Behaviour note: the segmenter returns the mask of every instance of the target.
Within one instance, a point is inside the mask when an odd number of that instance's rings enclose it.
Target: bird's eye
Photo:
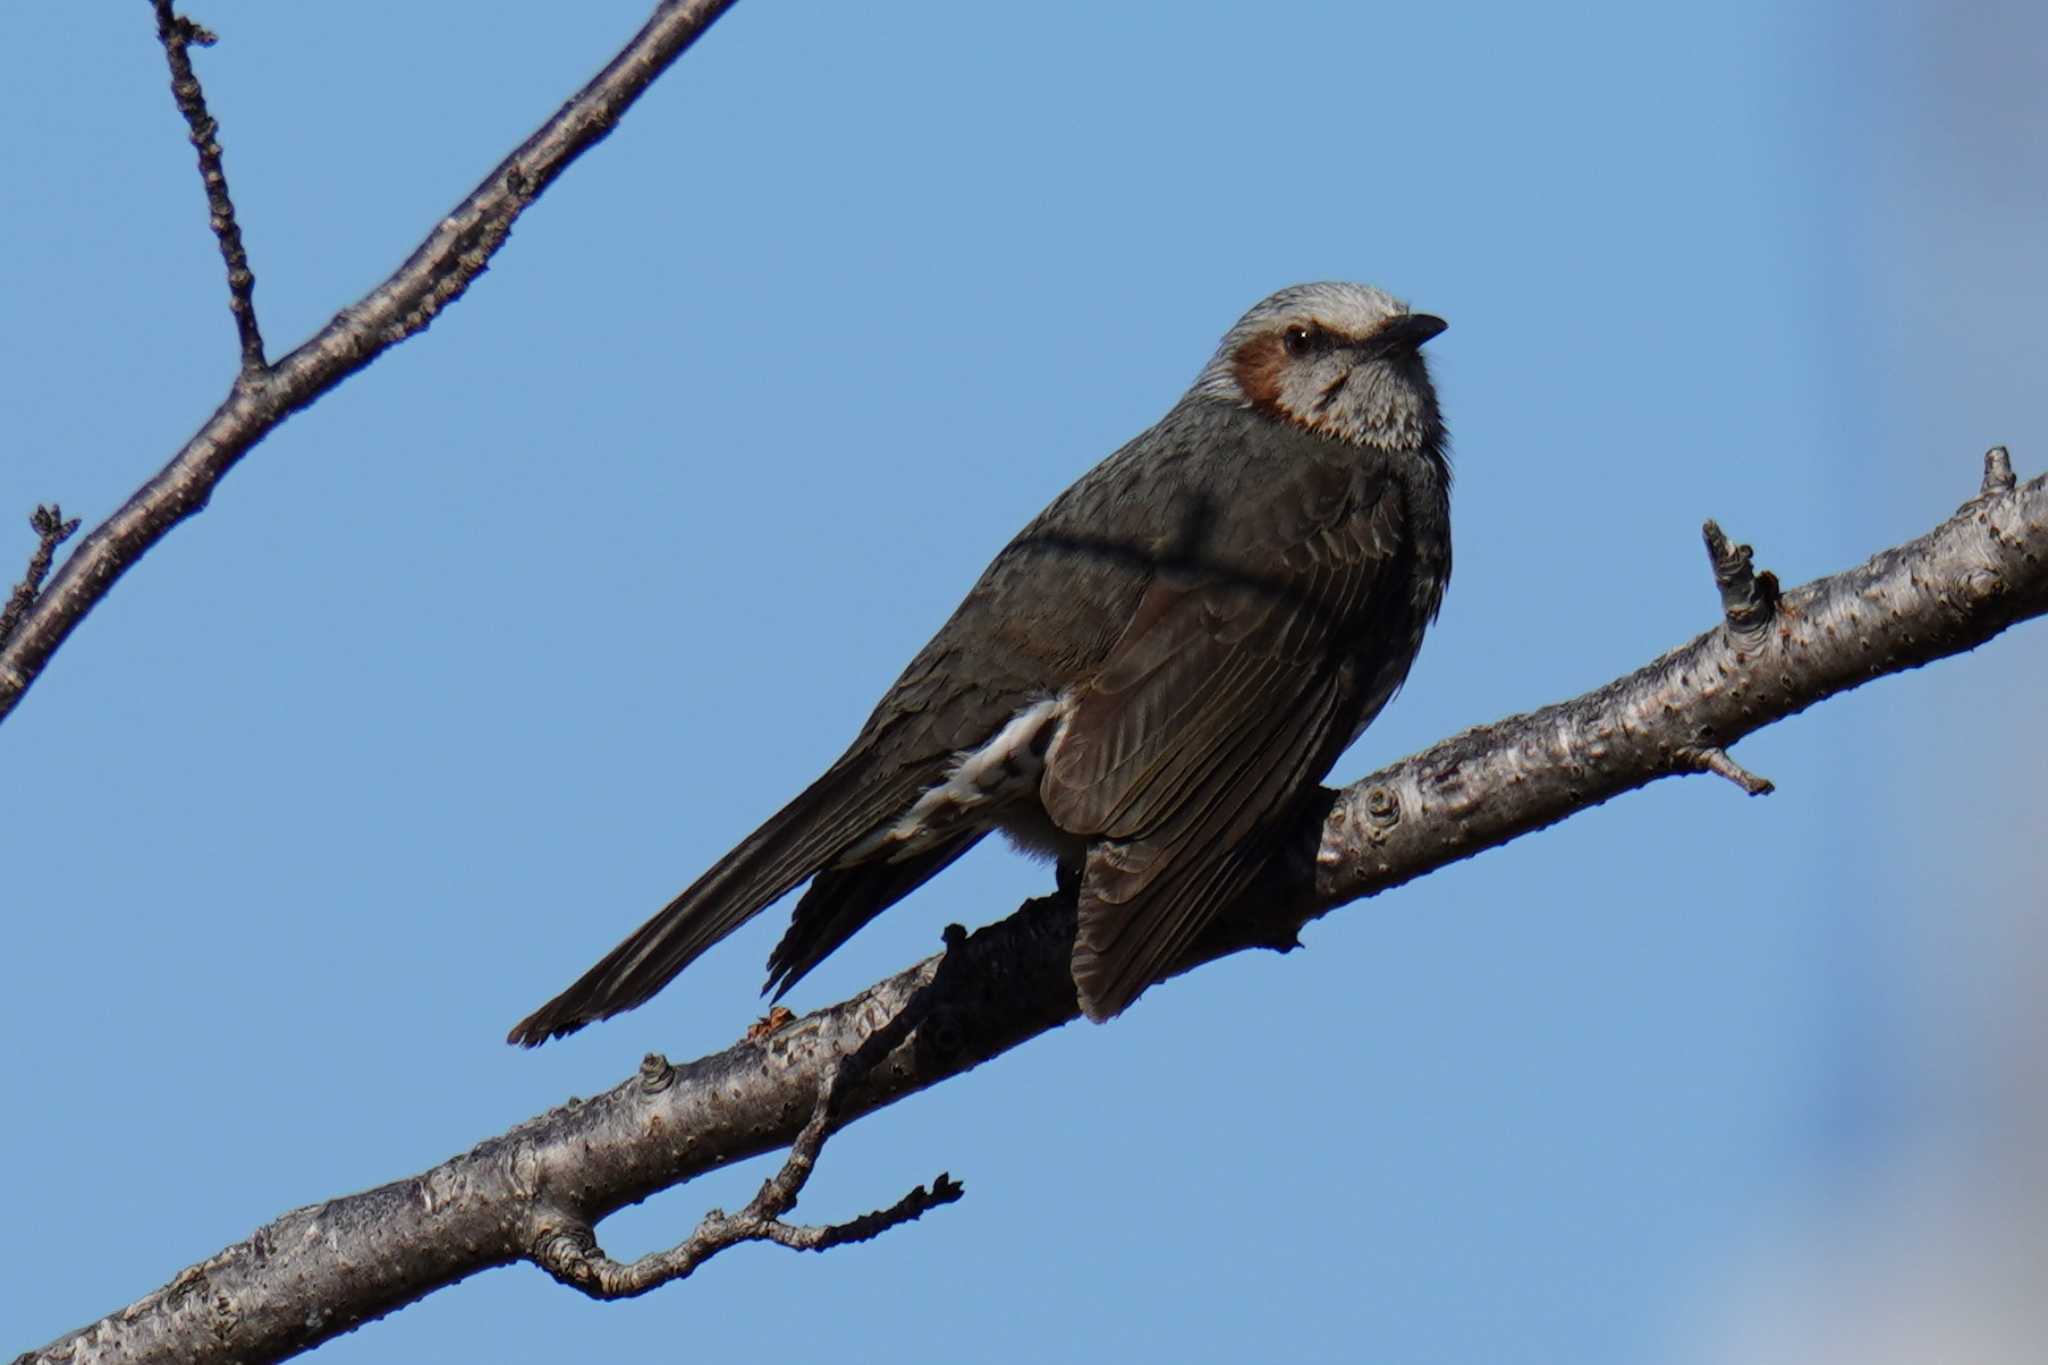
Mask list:
[[[1283,334],[1283,344],[1286,351],[1291,357],[1300,357],[1307,354],[1314,348],[1315,336],[1310,328],[1302,325],[1288,327]]]

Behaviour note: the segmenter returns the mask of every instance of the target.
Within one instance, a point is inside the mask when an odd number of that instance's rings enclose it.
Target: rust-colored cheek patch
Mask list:
[[[1283,342],[1276,334],[1251,339],[1240,345],[1233,356],[1232,364],[1233,372],[1242,393],[1254,406],[1274,412],[1278,411],[1281,372],[1285,361]]]

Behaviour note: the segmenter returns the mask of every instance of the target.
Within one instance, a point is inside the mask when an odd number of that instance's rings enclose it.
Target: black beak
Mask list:
[[[1372,347],[1385,353],[1412,352],[1445,330],[1448,325],[1443,319],[1429,314],[1411,313],[1399,316],[1387,322],[1371,335],[1370,342]]]

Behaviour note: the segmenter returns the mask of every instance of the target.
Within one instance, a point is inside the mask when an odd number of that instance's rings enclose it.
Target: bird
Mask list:
[[[1448,437],[1421,348],[1448,325],[1369,285],[1325,281],[1283,288],[1246,311],[1168,413],[1069,486],[999,552],[950,618],[889,688],[846,752],[818,778],[573,984],[512,1028],[507,1041],[531,1047],[643,1004],[701,954],[799,885],[809,883],[769,961],[765,993],[780,997],[863,926],[999,829],[1024,851],[1053,856],[1079,910],[1070,966],[1080,1012],[1099,1023],[1121,1013],[1249,889],[1299,826],[1322,778],[1402,685],[1442,601],[1451,570]]]

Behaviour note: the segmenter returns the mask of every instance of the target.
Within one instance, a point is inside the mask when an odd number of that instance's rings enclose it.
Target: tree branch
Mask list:
[[[779,1223],[777,1181],[792,1202],[827,1130],[971,1068],[1077,1016],[1069,963],[1075,923],[1071,891],[1036,900],[850,1000],[681,1068],[651,1057],[639,1076],[588,1102],[571,1102],[414,1178],[287,1214],[138,1302],[21,1361],[277,1361],[487,1267],[528,1259],[582,1289],[632,1286],[702,1259],[690,1243],[625,1267],[597,1253],[593,1225],[619,1208],[732,1161],[796,1143],[799,1148],[745,1214]],[[1578,698],[1462,733],[1333,794],[1261,896],[1199,943],[1180,971],[1251,946],[1289,947],[1308,919],[1550,824],[1664,776],[1734,767],[1725,746],[1847,688],[1980,645],[2016,622],[2048,612],[2048,478],[2015,487],[1997,450],[1978,496],[1929,534],[1847,571],[1781,594],[1761,634],[1725,622],[1627,677]],[[855,1240],[958,1193],[943,1176],[937,1189],[836,1229],[789,1229],[785,1245]],[[729,1233],[709,1219],[710,1241]]]
[[[80,522],[75,517],[66,521],[58,504],[37,505],[28,521],[38,540],[37,548],[32,553],[23,578],[12,591],[4,607],[0,609],[0,646],[5,643],[27,611],[36,601],[57,547],[77,531]]]
[[[884,1025],[833,1066],[820,1087],[809,1119],[792,1144],[787,1159],[737,1217],[712,1209],[689,1238],[672,1249],[623,1264],[611,1259],[598,1247],[594,1227],[574,1210],[556,1211],[562,1225],[543,1238],[532,1259],[559,1281],[596,1299],[612,1300],[636,1296],[685,1277],[717,1253],[747,1241],[767,1241],[793,1249],[821,1251],[868,1239],[961,1197],[965,1189],[943,1171],[928,1189],[920,1185],[892,1206],[831,1227],[801,1227],[783,1222],[813,1173],[827,1137],[840,1123],[848,1095],[924,1021],[951,981],[966,931],[956,924],[946,928],[947,952],[938,959],[932,975]],[[650,1053],[641,1062],[641,1088],[658,1092],[674,1082],[675,1071],[660,1054]],[[776,1017],[774,1013],[747,1031],[742,1045],[761,1043]]]
[[[1984,491],[1932,532],[1842,573],[1778,594],[1762,631],[1731,620],[1631,674],[1585,696],[1466,732],[1355,785],[1336,797],[1327,818],[1308,904],[1311,917],[1535,830],[1657,779],[1683,772],[1722,770],[1710,757],[1755,731],[1862,683],[1977,647],[2018,621],[2048,613],[2048,477],[2014,488],[2002,446],[1988,454]]]
[[[209,206],[210,219],[227,271],[231,311],[236,323],[241,351],[241,365],[244,375],[257,375],[267,371],[263,342],[253,302],[254,276],[248,263],[226,178],[217,134],[219,125],[207,111],[203,90],[192,65],[189,50],[191,46],[211,46],[218,40],[215,34],[174,11],[172,0],[152,0],[160,39],[171,71],[173,99],[187,122]]]
[[[612,61],[445,217],[397,271],[305,343],[269,368],[242,368],[223,403],[162,470],[83,540],[0,648],[0,721],[11,712],[66,638],[127,570],[177,524],[205,507],[217,482],[270,431],[401,341],[425,328],[442,308],[460,297],[504,243],[517,217],[583,152],[602,139],[652,82],[728,8],[734,0],[661,0],[649,21]],[[166,40],[176,81],[184,43],[198,40],[198,31],[188,27],[184,39]],[[203,104],[189,105],[181,89],[180,106],[205,118]]]

